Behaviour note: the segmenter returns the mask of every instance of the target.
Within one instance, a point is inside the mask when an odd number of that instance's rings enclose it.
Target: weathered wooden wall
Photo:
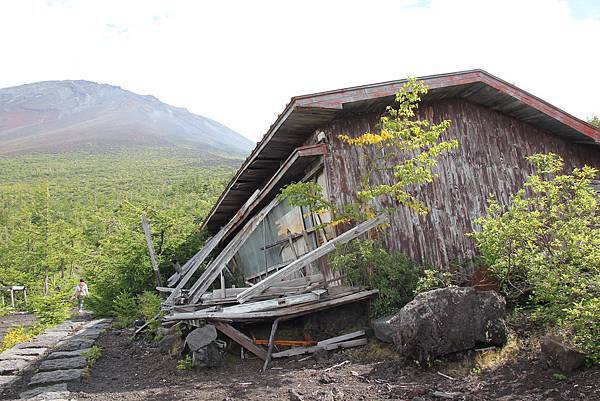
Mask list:
[[[387,247],[393,251],[403,251],[415,259],[436,266],[447,267],[451,261],[471,258],[475,253],[474,243],[464,234],[474,230],[474,220],[485,214],[487,200],[490,192],[503,202],[507,202],[510,194],[517,191],[531,167],[524,157],[538,152],[553,152],[564,157],[567,167],[588,164],[600,168],[600,147],[579,145],[542,131],[520,121],[481,106],[458,99],[453,99],[430,104],[422,104],[420,110],[421,117],[435,122],[450,118],[452,125],[445,135],[446,139],[459,138],[460,148],[442,158],[436,170],[438,177],[433,184],[423,186],[418,192],[418,196],[430,209],[428,216],[418,216],[404,208],[399,208],[392,217],[392,223],[386,238]],[[306,143],[314,143],[317,132],[322,130],[327,134],[330,152],[325,161],[330,196],[338,205],[351,201],[351,194],[359,185],[360,178],[369,167],[368,156],[372,149],[352,147],[340,142],[338,134],[358,135],[375,128],[378,121],[377,113],[363,116],[348,116],[318,130]],[[375,176],[374,183],[381,182],[382,178]]]

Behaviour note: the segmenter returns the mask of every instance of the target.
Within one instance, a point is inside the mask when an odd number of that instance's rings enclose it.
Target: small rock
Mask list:
[[[193,351],[192,356],[192,366],[199,368],[211,368],[220,366],[222,364],[223,358],[220,348],[213,342],[197,350]]]
[[[585,354],[565,344],[558,338],[550,335],[546,335],[540,340],[542,356],[547,364],[551,367],[558,369],[564,373],[569,373],[583,366],[585,362]]]
[[[180,355],[183,347],[182,346],[183,341],[182,340],[181,335],[178,330],[174,329],[157,343],[157,347],[161,353],[166,354],[172,357],[176,357]]]
[[[0,375],[8,375],[19,372],[29,366],[31,364],[26,361],[19,359],[13,360],[4,360],[0,361]]]
[[[289,389],[288,392],[289,400],[292,401],[304,401],[304,398],[300,395],[302,394],[298,393],[295,389]]]
[[[55,370],[76,369],[81,369],[87,366],[87,358],[82,356],[77,356],[75,357],[46,360],[41,363],[39,367],[39,371],[51,371]]]
[[[78,382],[82,380],[83,376],[83,369],[71,369],[67,370],[61,370],[45,372],[41,372],[34,375],[31,379],[29,386],[52,384],[59,383],[74,382]]]
[[[384,316],[373,321],[373,331],[376,338],[381,341],[387,343],[393,343],[393,337],[394,329],[390,323],[391,318],[395,315]]]
[[[216,328],[212,325],[207,324],[207,325],[195,329],[188,334],[185,340],[185,345],[193,352],[208,345],[217,339],[217,333]]]
[[[60,392],[67,391],[67,383],[61,383],[49,386],[39,387],[20,393],[20,399],[28,399],[37,396],[41,394],[52,392]]]

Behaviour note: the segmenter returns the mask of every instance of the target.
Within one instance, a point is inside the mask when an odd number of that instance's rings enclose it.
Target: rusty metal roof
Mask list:
[[[345,112],[379,110],[384,105],[391,104],[395,95],[407,80],[403,79],[294,97],[248,157],[230,182],[205,221],[204,226],[212,233],[228,222],[252,192],[264,185],[296,148],[302,145],[310,134]],[[482,70],[471,70],[417,78],[429,87],[429,92],[422,100],[431,101],[447,98],[462,98],[513,117],[578,143],[587,143],[600,146],[600,130],[531,94]]]

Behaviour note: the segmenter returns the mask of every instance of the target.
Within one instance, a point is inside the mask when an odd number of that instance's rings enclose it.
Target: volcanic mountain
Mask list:
[[[59,153],[71,151],[102,152],[131,147],[162,147],[183,146],[214,154],[239,157],[248,153],[254,145],[251,141],[216,121],[191,113],[185,109],[171,106],[160,101],[156,97],[139,95],[116,86],[78,80],[74,81],[47,81],[0,89],[0,155],[7,155],[31,153]]]

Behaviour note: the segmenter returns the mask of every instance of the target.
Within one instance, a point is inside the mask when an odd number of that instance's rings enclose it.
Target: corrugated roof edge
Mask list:
[[[473,69],[461,71],[417,77],[418,80],[429,81],[437,79],[449,78],[446,86],[461,85],[458,78],[470,74],[480,75],[480,81],[491,86],[497,90],[508,94],[525,103],[530,99],[538,103],[538,107],[531,106],[559,121],[570,126],[595,142],[600,144],[600,130],[587,122],[576,117],[532,94],[481,69]],[[209,213],[202,226],[204,228],[210,220],[226,195],[239,177],[256,157],[275,134],[277,130],[293,110],[297,103],[304,100],[331,95],[391,85],[397,85],[406,82],[408,78],[395,80],[320,92],[292,97],[290,101],[249,155],[229,183]],[[556,118],[557,113],[565,117],[573,125],[565,123],[565,119]],[[307,102],[301,102],[308,106]]]

